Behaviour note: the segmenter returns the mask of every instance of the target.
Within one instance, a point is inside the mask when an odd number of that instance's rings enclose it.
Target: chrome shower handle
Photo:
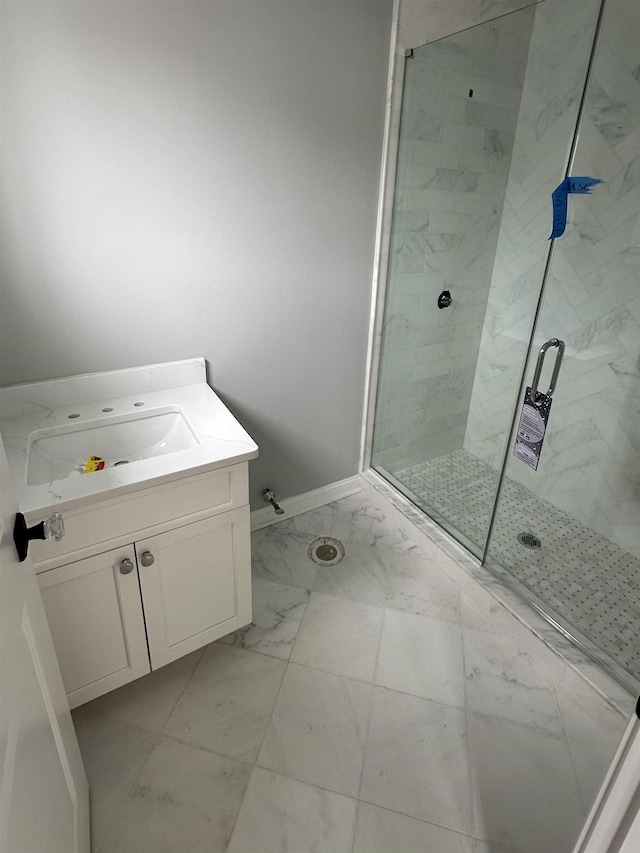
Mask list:
[[[547,351],[551,348],[558,348],[555,365],[552,375],[549,389],[546,396],[551,397],[555,390],[565,350],[565,342],[556,338],[552,338],[545,342],[541,347],[539,351],[531,387],[531,401],[535,405],[538,392],[538,387]]]

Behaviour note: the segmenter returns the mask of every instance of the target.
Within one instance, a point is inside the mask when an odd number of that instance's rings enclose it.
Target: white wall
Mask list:
[[[203,355],[210,364],[211,381],[262,448],[251,473],[253,498],[268,484],[283,498],[355,474],[357,465],[392,0],[191,0],[104,2],[9,2],[3,3],[2,145],[5,164],[2,233],[2,281],[0,313],[0,385]]]

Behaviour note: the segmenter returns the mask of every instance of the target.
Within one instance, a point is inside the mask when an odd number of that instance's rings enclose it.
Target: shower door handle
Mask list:
[[[546,395],[548,397],[552,397],[556,387],[565,349],[565,342],[556,338],[552,338],[545,342],[541,347],[539,351],[531,387],[531,400],[535,406],[538,392],[538,387],[547,351],[551,348],[557,348],[558,351],[549,389]]]

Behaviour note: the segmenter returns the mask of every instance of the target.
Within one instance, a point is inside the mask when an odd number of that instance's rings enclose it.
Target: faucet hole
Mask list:
[[[134,405],[136,407],[140,407],[146,404],[143,402],[135,402]]]
[[[113,407],[106,407],[102,409],[102,412],[106,413],[111,412],[114,410]]]
[[[68,418],[71,419],[75,419],[79,417],[80,417],[80,413],[75,413],[68,415]]]

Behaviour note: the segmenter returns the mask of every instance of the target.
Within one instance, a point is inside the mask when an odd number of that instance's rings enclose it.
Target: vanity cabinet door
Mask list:
[[[122,685],[150,671],[140,593],[133,546],[126,546],[39,574],[38,580],[70,707],[75,707]]]
[[[136,542],[136,548],[152,669],[156,669],[249,623],[251,618],[250,546],[249,507],[243,507]]]

